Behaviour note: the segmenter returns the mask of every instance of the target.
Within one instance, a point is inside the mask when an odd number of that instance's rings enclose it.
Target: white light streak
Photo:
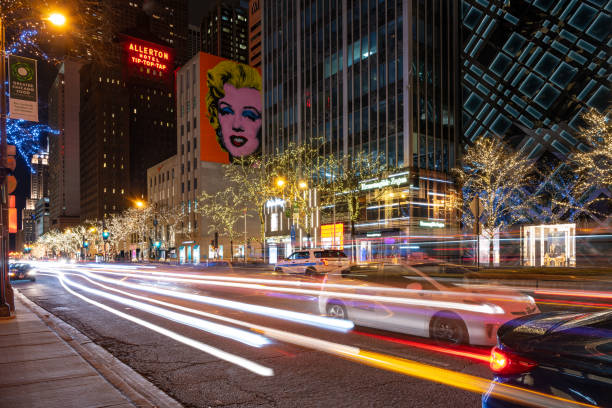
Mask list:
[[[68,278],[62,277],[63,281],[70,286],[78,288],[82,290],[93,294],[158,316],[214,334],[232,339],[254,347],[260,347],[269,343],[268,339],[262,336],[231,327],[226,326],[174,312],[161,308],[140,302],[118,296],[88,287],[72,281]]]
[[[70,293],[91,304],[123,318],[161,334],[213,356],[244,368],[252,372],[262,376],[271,376],[275,373],[271,368],[263,366],[254,362],[216,348],[206,344],[179,334],[139,318],[117,310],[80,294],[69,288],[64,281],[63,274],[60,273],[60,282],[64,288]]]

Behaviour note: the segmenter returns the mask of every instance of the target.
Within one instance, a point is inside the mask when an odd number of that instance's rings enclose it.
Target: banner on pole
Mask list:
[[[23,119],[29,121],[38,122],[37,81],[37,61],[33,59],[13,55],[9,55],[9,106],[10,118],[15,119]]]

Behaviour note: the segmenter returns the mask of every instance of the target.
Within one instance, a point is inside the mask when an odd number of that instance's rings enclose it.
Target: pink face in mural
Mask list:
[[[232,84],[226,83],[223,87],[225,96],[219,99],[218,104],[218,116],[221,134],[224,146],[231,156],[238,157],[247,156],[257,151],[260,145],[260,135],[262,120],[262,104],[260,91],[255,89],[246,87],[242,88],[235,88]]]

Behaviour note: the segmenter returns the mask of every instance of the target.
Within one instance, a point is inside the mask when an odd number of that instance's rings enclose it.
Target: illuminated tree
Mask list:
[[[574,153],[570,159],[580,177],[577,188],[582,192],[595,188],[601,188],[612,189],[612,125],[608,117],[610,110],[602,114],[593,109],[584,114],[582,118],[588,125],[580,130],[579,137],[587,144],[588,149]]]
[[[232,260],[234,255],[233,246],[233,242],[242,235],[237,227],[237,222],[244,216],[245,208],[236,194],[235,190],[230,187],[215,194],[209,194],[203,191],[199,198],[198,208],[197,212],[205,217],[207,221],[209,234],[217,232],[226,237],[230,240],[230,249]]]
[[[341,208],[346,207],[346,214],[351,226],[351,240],[355,242],[355,223],[361,215],[363,200],[365,204],[365,195],[361,188],[361,184],[364,180],[381,177],[385,169],[383,161],[378,157],[370,153],[360,151],[352,156],[346,156],[339,158],[332,156],[326,161],[327,175],[325,182],[321,184],[319,188],[321,192],[321,204],[324,206],[333,206],[334,212],[339,203]],[[383,195],[387,190],[383,188],[377,190],[375,199]]]
[[[471,146],[466,151],[462,161],[464,166],[453,169],[462,191],[462,200],[457,200],[457,209],[463,214],[462,218],[466,225],[472,225],[476,216],[470,212],[470,204],[474,198],[479,197],[482,212],[480,223],[483,235],[492,238],[496,231],[500,231],[511,225],[523,220],[527,220],[527,212],[534,200],[534,196],[527,192],[526,188],[531,186],[534,180],[532,163],[524,157],[522,151],[514,152],[500,140],[494,137],[481,137]]]

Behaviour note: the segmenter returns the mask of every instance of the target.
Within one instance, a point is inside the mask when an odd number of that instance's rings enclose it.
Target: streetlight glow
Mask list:
[[[306,189],[308,186],[308,184],[304,181],[300,181],[298,185],[300,189]]]
[[[278,177],[276,181],[276,185],[280,188],[284,187],[285,181],[282,177]]]
[[[66,18],[63,14],[59,13],[52,13],[48,18],[49,21],[54,25],[59,26],[63,26],[66,22]]]
[[[139,200],[135,202],[136,207],[141,208],[145,205],[144,204],[142,201]]]

